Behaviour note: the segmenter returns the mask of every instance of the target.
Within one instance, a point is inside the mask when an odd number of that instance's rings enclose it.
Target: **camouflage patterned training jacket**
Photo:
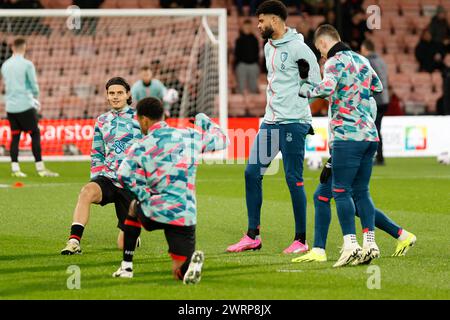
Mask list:
[[[382,83],[366,58],[352,51],[342,43],[338,43],[329,51],[327,60],[324,67],[324,78],[319,84],[303,83],[300,90],[300,95],[310,98],[324,98],[329,97],[330,102],[329,106],[330,128],[335,141],[341,140],[362,141],[379,141],[374,118],[372,114],[373,108],[373,102],[370,101],[373,92],[381,92],[383,89]]]
[[[122,163],[119,169],[119,181],[136,196],[140,202],[143,213],[149,218],[157,222],[180,226],[187,226],[196,225],[196,211],[195,180],[199,157],[201,153],[205,152],[225,149],[229,142],[223,131],[204,114],[197,114],[195,124],[201,128],[203,132],[190,128],[180,129],[170,127],[163,121],[157,123],[150,128],[148,134],[142,139],[135,143],[126,152],[126,158]]]
[[[117,171],[125,156],[125,150],[131,146],[136,141],[142,138],[139,124],[136,119],[136,111],[128,106],[119,111],[111,110],[99,116],[96,121],[94,129],[94,134],[91,152],[91,179],[101,175],[111,179],[116,186],[122,187],[117,178]]]

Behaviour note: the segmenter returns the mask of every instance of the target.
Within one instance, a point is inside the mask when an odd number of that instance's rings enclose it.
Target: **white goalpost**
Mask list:
[[[118,75],[124,77],[131,85],[139,79],[139,71],[144,66],[149,66],[155,78],[161,81],[167,88],[176,90],[180,98],[171,104],[171,115],[170,124],[182,126],[186,119],[202,111],[217,121],[224,130],[228,129],[227,94],[227,18],[226,9],[81,9],[73,6],[65,10],[0,10],[0,41],[4,40],[0,48],[0,64],[10,55],[10,46],[16,37],[26,38],[27,44],[26,58],[32,61],[36,67],[40,94],[40,115],[41,141],[44,160],[63,161],[88,160],[95,118],[109,109],[105,99],[105,84],[108,79]],[[10,161],[8,154],[11,136],[5,110],[4,83],[0,78],[0,161]],[[31,138],[22,132],[20,146],[19,161],[33,161],[31,153]]]

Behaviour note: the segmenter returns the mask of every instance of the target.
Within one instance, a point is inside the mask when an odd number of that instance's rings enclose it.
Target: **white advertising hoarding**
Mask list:
[[[410,157],[435,156],[444,151],[450,151],[450,116],[385,116],[382,121],[383,152],[385,157]],[[306,154],[316,153],[322,156],[328,156],[328,119],[325,117],[317,117],[313,119],[313,124],[316,134],[313,136],[308,136],[306,144]]]

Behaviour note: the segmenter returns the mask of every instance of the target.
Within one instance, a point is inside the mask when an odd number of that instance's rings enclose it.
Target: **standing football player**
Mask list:
[[[147,231],[164,230],[173,264],[172,271],[175,278],[181,280],[186,284],[194,284],[200,281],[204,256],[202,251],[195,251],[195,232],[197,221],[197,215],[195,191],[195,179],[200,153],[225,149],[229,142],[223,131],[204,114],[200,113],[195,118],[195,124],[202,129],[202,133],[191,128],[183,129],[171,128],[163,119],[163,103],[158,99],[150,97],[139,101],[137,105],[137,112],[138,118],[144,138],[134,144],[126,153],[126,158],[122,163],[118,171],[119,177],[125,188],[131,191],[135,196],[137,200],[132,203],[129,214],[125,222],[125,238],[123,252],[123,261],[113,277],[133,278],[133,258],[136,241],[140,234],[142,225]]]
[[[141,134],[139,124],[136,119],[136,111],[130,107],[132,101],[129,84],[122,77],[116,77],[109,80],[106,85],[107,99],[111,110],[99,116],[96,121],[91,152],[91,181],[81,189],[73,216],[73,221],[70,232],[70,236],[65,248],[60,253],[66,255],[81,253],[80,241],[89,218],[91,204],[98,204],[104,206],[110,203],[114,203],[120,231],[117,242],[119,248],[123,248],[123,223],[127,215],[132,198],[131,194],[123,189],[117,178],[117,171],[125,156],[125,150],[133,144],[136,140],[141,138]]]
[[[300,86],[299,71],[297,63],[300,59],[307,60],[312,69],[311,80],[320,82],[320,71],[315,55],[308,46],[304,43],[302,35],[286,26],[287,10],[281,1],[269,0],[262,3],[257,10],[258,22],[258,28],[263,38],[269,40],[264,48],[266,63],[268,71],[267,104],[264,119],[251,150],[245,173],[247,212],[248,216],[248,231],[239,242],[226,248],[228,252],[239,252],[260,249],[262,245],[260,234],[260,221],[262,202],[262,183],[263,177],[271,162],[280,150],[282,155],[286,181],[290,192],[295,220],[295,235],[292,243],[282,252],[287,253],[302,253],[308,251],[308,246],[306,242],[306,199],[303,176],[303,167],[306,135],[312,131],[311,123],[312,118],[308,99],[297,96]]]
[[[309,98],[329,97],[330,129],[333,135],[332,160],[332,191],[336,204],[338,215],[344,238],[344,245],[341,256],[333,267],[339,267],[351,264],[355,265],[369,262],[380,255],[378,247],[375,241],[375,208],[369,193],[369,184],[372,171],[373,158],[378,146],[378,134],[371,111],[371,97],[374,92],[381,92],[383,88],[380,80],[366,58],[354,52],[340,40],[339,34],[333,26],[325,24],[319,27],[315,33],[315,45],[322,55],[328,59],[325,64],[323,80],[319,83],[313,84],[303,81],[299,95]],[[356,238],[355,219],[355,204],[360,217],[363,230],[363,248],[361,249]]]
[[[168,91],[164,84],[159,80],[155,78],[151,69],[149,65],[143,65],[140,70],[140,80],[137,81],[132,85],[131,90],[132,98],[137,102],[147,97],[155,97],[159,99],[163,102],[165,113],[166,118],[170,116],[170,111],[171,105],[167,102],[163,101]]]
[[[10,147],[12,177],[27,177],[27,175],[21,171],[18,159],[19,151],[20,137],[22,132],[29,133],[31,137],[32,151],[35,161],[36,170],[39,176],[44,177],[58,177],[59,174],[51,171],[46,168],[42,159],[41,142],[40,138],[41,134],[38,124],[38,111],[40,104],[38,100],[40,92],[37,80],[35,65],[24,57],[26,52],[27,46],[25,39],[21,38],[17,38],[14,42],[12,47],[13,55],[2,64],[1,69],[1,74],[4,80],[5,86],[5,101],[7,116],[10,125],[12,137]]]

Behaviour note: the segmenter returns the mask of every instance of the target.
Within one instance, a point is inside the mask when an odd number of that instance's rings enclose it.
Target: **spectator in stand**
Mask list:
[[[432,73],[435,70],[441,70],[445,67],[443,62],[445,55],[445,48],[441,45],[436,42],[432,41],[432,36],[429,29],[425,29],[422,33],[420,40],[415,49],[415,54],[416,58],[419,63],[419,71],[423,71]]]
[[[353,51],[357,51],[360,49],[362,42],[366,39],[365,34],[368,30],[366,22],[367,22],[366,14],[362,7],[363,0],[341,0],[341,11],[342,35],[343,41],[349,44]]]
[[[245,5],[249,5],[250,9],[249,12],[249,16],[254,16],[256,12],[256,9],[262,1],[263,0],[236,0],[235,2],[236,4],[239,16],[243,16],[244,14],[244,7]]]
[[[430,24],[428,28],[431,34],[431,40],[439,45],[444,47],[449,45],[450,29],[447,19],[445,10],[442,6],[438,6],[436,14],[432,19]]]
[[[297,26],[297,31],[303,35],[304,39],[304,41],[314,53],[318,60],[320,57],[320,53],[314,45],[314,30],[311,26],[310,22],[310,18],[307,14],[303,14],[302,17]]]
[[[243,24],[240,35],[235,44],[234,61],[238,86],[238,93],[244,93],[246,87],[250,93],[259,93],[258,86],[258,81],[260,72],[259,63],[259,44],[257,39],[252,30],[252,20],[246,19]]]
[[[323,25],[328,24],[336,27],[336,15],[334,11],[333,10],[329,10],[326,14],[325,16],[325,20],[319,25]]]
[[[366,34],[369,30],[367,26],[367,16],[364,10],[361,9],[360,11],[355,14],[352,18],[352,25],[351,38],[350,45],[353,50],[357,50],[360,49],[363,42],[366,38]]]
[[[301,5],[302,1],[300,0],[281,0],[281,2],[283,2],[286,7],[288,7],[295,6],[295,7],[297,11],[296,13],[299,15],[301,14]]]
[[[388,108],[389,104],[388,77],[388,71],[387,66],[381,56],[376,53],[374,43],[367,39],[361,44],[361,54],[367,58],[380,79],[383,86],[383,91],[379,93],[375,93],[373,95],[377,105],[377,113],[375,123],[380,141],[379,140],[376,157],[374,165],[384,165],[383,148],[382,138],[381,131],[381,125],[382,119]]]

